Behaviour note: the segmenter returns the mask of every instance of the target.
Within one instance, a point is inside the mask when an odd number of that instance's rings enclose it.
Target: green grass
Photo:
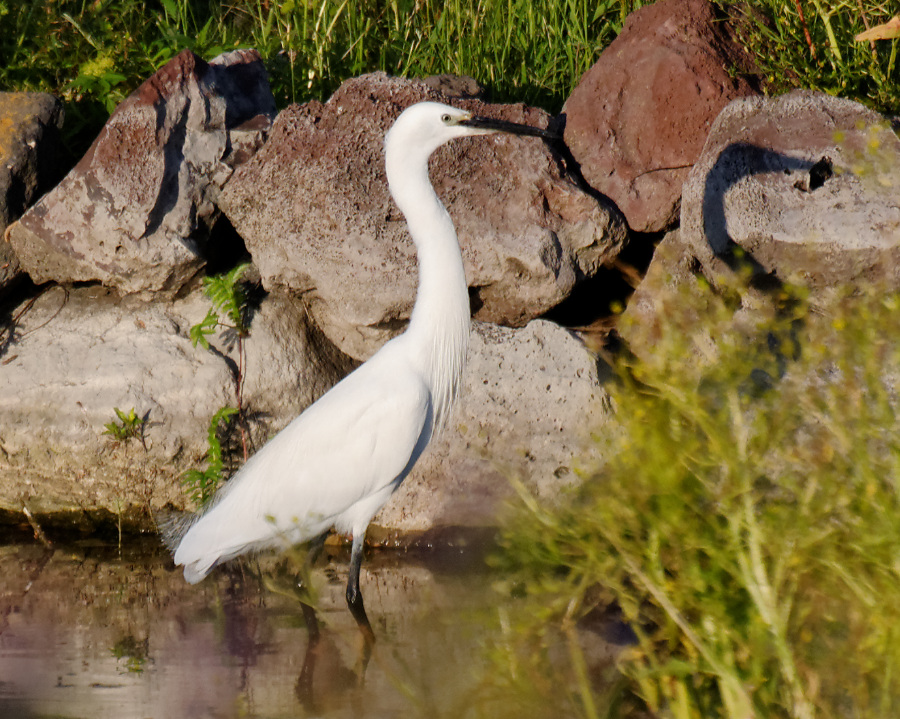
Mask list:
[[[512,588],[534,606],[533,617],[514,633],[532,645],[543,672],[560,678],[551,686],[580,685],[577,715],[604,716],[608,701],[587,678],[578,644],[572,642],[567,663],[547,661],[550,633],[573,628],[593,607],[614,601],[639,635],[639,643],[621,656],[625,699],[660,717],[745,719],[749,717],[887,717],[900,702],[900,427],[897,386],[900,375],[900,295],[859,288],[812,312],[799,291],[786,290],[756,322],[734,321],[744,290],[734,285],[726,292],[686,290],[663,299],[658,313],[667,320],[646,339],[653,355],[621,361],[614,399],[623,431],[606,442],[606,465],[557,508],[545,507],[524,494],[523,508],[505,535],[501,566],[516,573]],[[632,337],[652,330],[635,325]]]
[[[484,84],[496,99],[524,101],[556,112],[582,75],[619,30],[627,13],[644,3],[639,0],[445,0],[235,0],[223,3],[200,0],[39,0],[32,2],[0,0],[0,90],[42,90],[63,97],[67,106],[67,132],[80,146],[91,140],[110,111],[139,84],[186,46],[207,60],[227,49],[257,47],[266,63],[278,105],[328,97],[346,78],[381,69],[393,75],[468,74]]]
[[[83,151],[118,103],[184,47],[207,59],[232,48],[257,47],[268,69],[278,105],[326,98],[347,78],[376,70],[406,76],[452,73],[471,75],[486,87],[495,101],[524,101],[556,113],[578,81],[622,27],[625,17],[647,0],[234,0],[223,3],[199,0],[0,0],[0,90],[47,91],[63,98],[68,113],[64,130],[74,157]],[[853,34],[890,17],[889,4],[875,0],[801,3],[814,51],[809,48],[794,0],[766,0],[740,6],[753,8],[741,26],[741,39],[753,54],[773,93],[801,85],[857,99],[880,111],[896,111],[900,94],[894,67],[898,40],[855,44]],[[736,5],[728,0],[717,0],[725,7]]]
[[[810,88],[859,101],[882,113],[896,114],[900,108],[900,86],[896,65],[899,39],[856,43],[854,36],[870,27],[884,23],[900,11],[896,4],[877,0],[840,0],[836,2],[821,0],[761,0],[751,3],[739,3],[732,0],[716,0],[719,5],[731,9],[735,16],[745,18],[739,25],[738,39],[752,54],[762,75],[769,84],[768,92],[777,94],[796,87]]]

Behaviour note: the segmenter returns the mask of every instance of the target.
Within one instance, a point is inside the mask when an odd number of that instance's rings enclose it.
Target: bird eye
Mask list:
[[[451,124],[453,118],[452,117],[449,113],[446,113],[441,116],[441,121],[446,124]]]

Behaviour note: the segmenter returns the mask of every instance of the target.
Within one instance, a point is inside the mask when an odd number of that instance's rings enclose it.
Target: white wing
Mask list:
[[[396,353],[381,352],[344,379],[274,437],[227,484],[211,508],[186,533],[175,554],[175,564],[184,564],[187,581],[199,581],[215,564],[247,551],[281,543],[299,543],[320,534],[336,523],[344,532],[361,522],[364,527],[415,462],[431,435],[431,397],[423,380],[407,363],[398,363]]]

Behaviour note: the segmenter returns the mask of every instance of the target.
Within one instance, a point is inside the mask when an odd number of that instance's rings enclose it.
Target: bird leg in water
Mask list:
[[[365,536],[365,532],[354,534],[353,538],[346,596],[348,607],[358,626],[363,638],[363,653],[361,659],[361,668],[364,673],[375,641],[375,636],[367,617],[359,584],[359,580]]]
[[[310,605],[301,602],[301,606],[308,631],[308,642],[304,658],[302,669],[295,686],[295,693],[301,703],[311,714],[314,710],[313,680],[318,648],[321,636],[315,611]]]

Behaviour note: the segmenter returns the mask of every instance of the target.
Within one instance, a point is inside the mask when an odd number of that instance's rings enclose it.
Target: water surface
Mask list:
[[[509,611],[491,585],[496,579],[479,556],[451,550],[414,554],[393,551],[371,552],[363,566],[361,586],[377,641],[367,666],[362,671],[363,639],[345,605],[346,557],[340,549],[318,561],[311,573],[317,615],[313,626],[294,590],[303,563],[295,558],[250,563],[215,572],[197,586],[188,585],[156,540],[127,543],[121,551],[113,544],[94,542],[55,543],[50,550],[36,542],[18,541],[0,546],[0,716],[4,719],[73,718],[158,719],[256,717],[478,717],[504,714],[496,706],[511,705],[492,688],[491,673],[497,670],[486,657],[486,648],[501,646]],[[615,648],[594,642],[594,661],[608,665]],[[318,627],[318,641],[310,641],[310,626]]]

